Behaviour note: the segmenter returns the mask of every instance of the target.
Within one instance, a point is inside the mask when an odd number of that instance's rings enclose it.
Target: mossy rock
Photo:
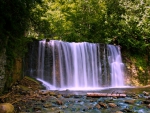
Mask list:
[[[27,90],[32,89],[33,90],[44,89],[44,87],[41,82],[40,82],[33,78],[26,76],[20,81],[20,86],[23,90]]]

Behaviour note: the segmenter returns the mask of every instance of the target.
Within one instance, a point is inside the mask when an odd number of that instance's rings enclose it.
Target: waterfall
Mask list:
[[[48,89],[67,89],[71,88],[76,89],[89,89],[93,88],[110,87],[117,87],[124,86],[124,65],[122,62],[120,50],[119,46],[110,45],[94,43],[82,42],[78,43],[72,42],[73,43],[54,40],[47,41],[45,40],[41,40],[43,41],[39,41],[38,48],[38,53],[37,51],[35,55],[34,53],[36,59],[37,65],[32,66],[26,66],[26,72],[29,76],[34,76],[32,71],[32,75],[30,73],[30,69],[34,70],[36,71],[34,77],[43,82],[47,87],[48,85]],[[31,60],[27,62],[30,62],[33,58],[28,58]]]

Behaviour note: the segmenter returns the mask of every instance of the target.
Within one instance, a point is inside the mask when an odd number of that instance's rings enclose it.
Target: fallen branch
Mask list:
[[[87,96],[90,97],[126,97],[126,94],[114,93],[116,94],[108,93],[87,93]]]

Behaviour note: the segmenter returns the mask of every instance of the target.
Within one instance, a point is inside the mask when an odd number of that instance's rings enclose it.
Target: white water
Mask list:
[[[124,76],[124,64],[122,62],[121,56],[120,49],[118,46],[116,49],[116,47],[112,45],[108,45],[109,51],[108,60],[110,67],[111,71],[110,75],[111,73],[111,79],[112,77],[111,82],[111,86],[113,87],[124,86],[124,81],[122,80],[124,80],[123,76],[124,78],[123,74]]]
[[[52,90],[57,89],[76,89],[74,90],[85,89],[89,90],[92,89],[100,89],[104,87],[119,87],[124,86],[124,73],[123,68],[124,66],[121,59],[120,48],[117,46],[109,45],[105,45],[103,49],[100,44],[90,43],[85,42],[77,43],[72,43],[60,41],[52,40],[48,42],[44,40],[43,40],[39,42],[38,66],[37,77],[47,88]]]

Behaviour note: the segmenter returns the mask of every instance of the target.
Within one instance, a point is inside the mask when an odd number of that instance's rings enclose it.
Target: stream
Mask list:
[[[48,90],[42,90],[35,92],[29,93],[33,97],[25,101],[22,100],[14,105],[17,110],[17,112],[22,113],[150,113],[150,87],[136,87],[138,88],[133,87],[131,88],[109,88],[101,90],[85,91],[81,91],[65,90],[61,91],[55,90],[52,91]],[[89,97],[85,95],[90,92],[95,93],[122,93],[126,94],[126,97],[99,97]]]

